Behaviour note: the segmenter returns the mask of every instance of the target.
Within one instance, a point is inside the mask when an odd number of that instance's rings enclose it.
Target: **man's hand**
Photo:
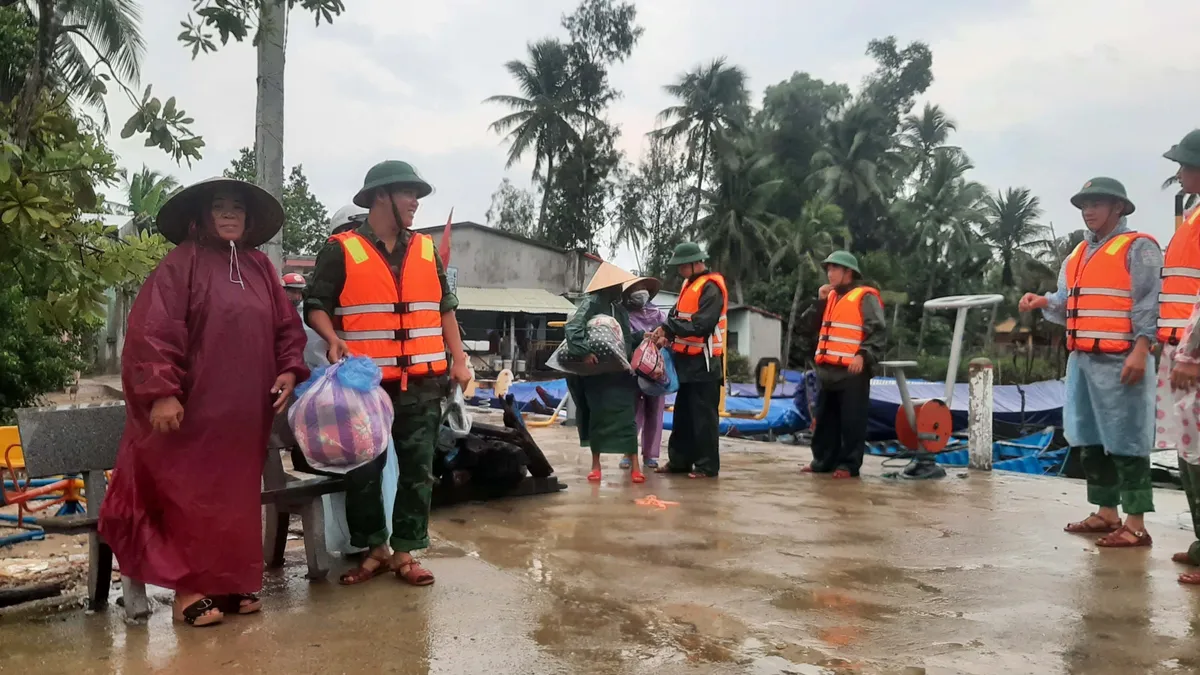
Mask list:
[[[465,355],[463,359],[455,358],[450,371],[451,382],[465,391],[474,377],[467,365]]]
[[[828,297],[833,290],[833,286],[830,284],[823,284],[819,289],[818,295],[819,299],[823,301],[828,299]]]
[[[1039,309],[1045,309],[1049,304],[1048,300],[1043,296],[1033,293],[1026,293],[1019,302],[1018,308],[1020,312],[1025,313]]]
[[[1198,377],[1200,377],[1200,364],[1176,362],[1172,368],[1170,374],[1170,382],[1172,391],[1180,391],[1189,392],[1195,387]]]
[[[864,366],[864,359],[861,354],[855,356],[849,365],[848,368],[849,373],[856,375],[860,374],[863,370]]]
[[[327,357],[331,364],[336,363],[351,355],[349,348],[345,341],[340,338],[334,338],[334,340],[329,341],[328,345]]]
[[[1147,351],[1140,348],[1136,348],[1127,356],[1121,373],[1120,380],[1123,385],[1132,385],[1141,381],[1145,374],[1145,364],[1147,355]]]
[[[176,396],[158,399],[154,402],[150,414],[150,421],[154,431],[164,434],[179,430],[184,417],[184,409]]]
[[[276,396],[273,406],[276,414],[281,413],[286,406],[295,388],[296,382],[296,375],[292,372],[287,372],[278,376],[271,389],[271,393]]]

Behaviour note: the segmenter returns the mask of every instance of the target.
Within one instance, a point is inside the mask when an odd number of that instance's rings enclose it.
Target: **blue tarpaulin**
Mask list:
[[[1011,440],[993,442],[993,469],[1040,475],[1060,475],[1068,453],[1069,448],[1050,449],[1056,433],[1052,426],[1042,431]],[[936,462],[945,466],[956,467],[967,467],[969,462],[969,451],[964,440],[954,439],[944,451],[935,455]],[[909,452],[894,442],[887,442],[868,445],[868,453],[876,456],[893,457]]]

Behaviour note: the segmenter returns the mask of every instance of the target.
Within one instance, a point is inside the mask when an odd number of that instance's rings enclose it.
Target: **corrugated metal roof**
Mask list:
[[[568,314],[574,311],[575,305],[568,300],[542,289],[497,288],[491,289],[465,287],[459,287],[456,292],[461,310],[540,314]]]

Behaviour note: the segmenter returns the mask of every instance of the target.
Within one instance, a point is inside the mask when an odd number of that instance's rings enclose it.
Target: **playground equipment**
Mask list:
[[[895,425],[898,439],[901,445],[910,451],[913,461],[903,470],[906,478],[944,478],[945,470],[936,464],[932,457],[946,448],[952,432],[951,405],[960,361],[967,315],[970,309],[980,307],[994,307],[1005,299],[999,294],[949,296],[926,301],[924,310],[957,310],[943,399],[912,400],[909,393],[904,369],[917,366],[916,361],[886,361],[879,364],[893,370],[902,403],[897,413]]]
[[[37,520],[29,515],[58,505],[57,516],[79,515],[85,512],[86,499],[83,495],[84,484],[82,479],[75,476],[47,479],[30,479],[24,476],[25,463],[17,426],[0,427],[0,457],[3,461],[0,472],[3,480],[0,484],[0,505],[16,504],[18,508],[17,516],[0,515],[0,521],[10,523],[21,531],[13,535],[0,537],[0,546],[45,538],[44,533],[37,524]]]

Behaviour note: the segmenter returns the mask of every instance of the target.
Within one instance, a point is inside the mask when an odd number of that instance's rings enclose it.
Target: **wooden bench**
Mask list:
[[[107,487],[105,472],[113,468],[125,424],[125,403],[71,405],[17,410],[17,416],[26,472],[28,478],[44,478],[65,474],[83,474],[87,501],[86,516],[40,517],[36,521],[47,533],[72,535],[89,534],[88,608],[96,612],[107,606],[113,562],[112,551],[95,530]],[[324,523],[321,496],[345,489],[340,478],[323,477],[301,480],[285,473],[279,450],[295,444],[283,415],[279,415],[275,422],[264,468],[261,502],[265,506],[263,537],[264,562],[270,567],[282,567],[290,514],[295,513],[302,517],[309,578],[319,579],[327,575],[329,567],[324,541]],[[150,616],[144,585],[122,575],[123,603],[127,619],[137,620]]]

